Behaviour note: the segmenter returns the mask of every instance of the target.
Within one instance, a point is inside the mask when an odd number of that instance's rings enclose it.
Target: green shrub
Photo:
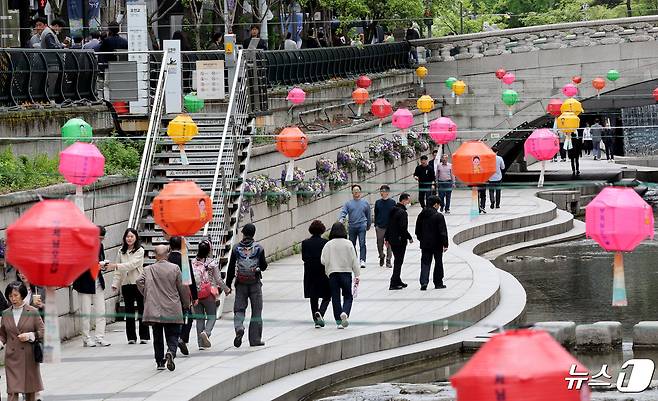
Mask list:
[[[57,159],[51,159],[45,154],[39,154],[33,157],[24,156],[24,155],[17,156],[13,154],[11,147],[7,147],[4,151],[0,152],[0,193],[4,193],[42,187],[61,182],[63,181],[63,177],[58,173],[58,163]]]
[[[129,177],[135,177],[138,173],[141,160],[141,156],[144,144],[143,141],[137,141],[126,139],[119,140],[116,138],[104,138],[99,140],[96,144],[105,158],[105,175],[121,175]]]

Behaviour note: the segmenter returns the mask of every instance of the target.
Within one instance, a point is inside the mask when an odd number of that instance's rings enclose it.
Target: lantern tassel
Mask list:
[[[191,285],[192,283],[188,254],[186,242],[184,236],[182,239],[181,255],[182,263],[182,284],[187,285]]]
[[[288,182],[294,181],[293,180],[294,174],[294,159],[291,159],[288,164],[287,168],[285,181]]]
[[[402,129],[402,135],[401,142],[403,146],[408,146],[407,129]]]
[[[470,212],[470,219],[472,220],[476,218],[479,214],[478,192],[478,187],[473,185],[472,190],[472,206]]]
[[[359,105],[358,108],[357,113],[357,117],[360,117],[362,115],[363,105]]]
[[[84,213],[85,212],[84,203],[83,187],[81,186],[76,186],[75,201],[76,206]]]
[[[189,165],[189,161],[187,157],[184,149],[184,145],[180,144],[182,145],[179,145],[179,149],[181,158],[181,164],[184,165]]]
[[[426,131],[429,125],[428,119],[428,115],[427,113],[423,113],[424,120],[424,124],[423,126],[425,130]]]
[[[613,272],[613,289],[612,306],[622,307],[623,306],[628,306],[626,293],[624,271],[623,256],[621,252],[616,252],[614,257]]]
[[[383,134],[383,130],[382,125],[383,122],[380,118],[380,120],[378,128],[378,134]]]
[[[508,116],[511,117],[513,116],[513,107],[511,106],[509,107]]]
[[[420,84],[420,88],[423,88],[424,86],[424,81],[423,79],[419,79]]]
[[[45,303],[45,336],[43,349],[44,353],[44,362],[49,363],[59,363],[61,360],[61,346],[59,334],[59,323],[57,307],[56,287],[49,286],[45,288],[46,292]]]
[[[458,96],[456,96],[456,104],[459,105],[460,103],[460,97]]]
[[[541,162],[540,160],[541,171],[540,169],[540,174],[537,187],[540,188],[542,188],[544,183],[545,165],[545,161],[543,159]]]

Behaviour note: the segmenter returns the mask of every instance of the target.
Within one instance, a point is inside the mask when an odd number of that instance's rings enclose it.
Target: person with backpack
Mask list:
[[[202,240],[198,246],[198,251],[196,256],[192,263],[192,268],[197,286],[197,291],[198,303],[194,308],[194,312],[196,316],[196,325],[198,340],[199,350],[203,350],[211,347],[210,337],[217,318],[217,311],[219,296],[218,286],[227,296],[231,291],[230,289],[221,278],[219,267],[219,262],[211,256],[211,244],[209,240]]]
[[[262,311],[263,305],[262,282],[262,271],[266,270],[268,266],[263,247],[253,240],[257,229],[253,224],[249,223],[242,228],[243,240],[232,250],[227,273],[227,284],[229,289],[235,277],[234,325],[236,336],[233,343],[236,348],[240,348],[245,331],[244,322],[246,309],[249,303],[251,304],[251,317],[249,325],[249,338],[250,346],[262,346],[266,344],[262,341]]]

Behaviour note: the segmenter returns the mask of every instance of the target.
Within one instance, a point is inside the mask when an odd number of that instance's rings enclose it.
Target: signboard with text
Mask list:
[[[182,113],[182,77],[180,40],[163,40],[163,47],[168,51],[167,62],[167,79],[165,89],[165,99],[166,113]]]
[[[128,40],[128,48],[129,52],[144,52],[142,53],[130,53],[128,57],[130,61],[137,61],[137,78],[138,100],[130,102],[130,112],[134,114],[148,114],[148,108],[149,63],[149,58],[147,53],[148,49],[147,8],[145,4],[131,4],[127,6]]]
[[[225,89],[224,60],[200,60],[196,62],[196,82],[197,96],[202,99],[225,99]]]

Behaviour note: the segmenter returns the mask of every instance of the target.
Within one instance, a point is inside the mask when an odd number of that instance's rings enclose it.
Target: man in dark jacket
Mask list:
[[[250,45],[252,39],[259,39],[257,44],[256,49],[261,50],[268,50],[268,45],[266,41],[260,37],[260,27],[256,25],[252,25],[250,32],[250,37],[243,41],[243,48],[248,49]]]
[[[384,238],[390,215],[392,210],[396,204],[394,200],[389,198],[390,188],[387,184],[380,187],[380,194],[381,198],[375,202],[374,212],[375,218],[375,227],[377,242],[377,247],[379,255],[379,265],[384,267],[384,261],[386,261],[386,267],[391,268],[392,251],[389,243],[386,246],[386,255],[384,255]]]
[[[423,155],[420,159],[421,164],[417,166],[413,174],[414,178],[418,183],[418,197],[421,208],[425,208],[426,204],[425,203],[426,198],[430,196],[435,180],[435,175],[434,168],[429,165],[427,156]]]
[[[256,230],[254,224],[248,223],[242,228],[243,239],[232,251],[228,267],[226,284],[230,287],[234,278],[236,279],[235,288],[234,319],[234,325],[236,336],[233,343],[236,348],[241,346],[245,330],[244,323],[246,309],[249,303],[251,304],[251,317],[249,325],[249,338],[250,346],[262,346],[266,344],[262,341],[262,313],[263,303],[261,274],[268,266],[265,256],[265,252],[261,245],[254,241]]]
[[[189,351],[187,345],[189,342],[189,336],[193,322],[191,306],[196,304],[198,301],[197,287],[191,265],[192,264],[188,262],[192,283],[188,286],[191,299],[186,300],[182,300],[182,305],[184,317],[184,322],[181,327],[179,340],[178,341],[178,347],[183,355],[189,355]],[[182,270],[182,255],[181,251],[182,247],[182,237],[174,236],[169,239],[170,252],[168,258],[169,262],[177,265]]]
[[[81,329],[83,336],[83,347],[108,346],[112,345],[104,339],[106,321],[105,296],[104,298],[105,283],[102,272],[105,268],[107,262],[104,249],[102,242],[106,233],[105,227],[99,225],[99,237],[101,242],[99,252],[99,261],[101,268],[95,281],[90,270],[85,271],[81,276],[74,281],[73,288],[78,292],[81,306]],[[95,324],[96,328],[95,339],[91,338],[90,333],[91,315],[95,316]],[[92,301],[93,303],[93,312],[92,309]]]
[[[323,317],[331,300],[331,293],[329,279],[325,272],[325,268],[321,262],[321,256],[324,246],[329,241],[321,236],[327,230],[323,223],[319,220],[314,220],[309,227],[309,232],[312,236],[302,241],[301,246],[301,253],[304,264],[304,297],[310,299],[310,305],[313,318],[316,328],[320,328],[325,326]]]
[[[128,50],[128,41],[119,35],[120,28],[118,22],[111,22],[108,26],[108,36],[102,40],[99,48],[99,52],[115,52],[118,50]],[[99,55],[99,63],[104,64],[110,61],[117,61],[120,59],[118,56],[110,55]]]
[[[433,277],[433,282],[436,289],[446,288],[443,282],[444,273],[442,261],[442,256],[448,247],[448,235],[445,220],[443,215],[437,211],[441,204],[440,199],[435,196],[428,197],[428,205],[419,215],[417,219],[415,233],[420,243],[421,253],[421,270],[420,279],[421,291],[425,291],[429,282],[429,275],[431,267],[432,257],[435,261]]]
[[[408,215],[406,209],[411,200],[410,195],[406,193],[402,193],[399,198],[399,203],[392,209],[385,235],[385,240],[392,248],[394,259],[394,263],[393,272],[391,277],[389,290],[400,290],[407,287],[407,284],[403,283],[400,277],[401,273],[401,268],[404,260],[407,244],[413,242],[412,237],[408,231]]]

